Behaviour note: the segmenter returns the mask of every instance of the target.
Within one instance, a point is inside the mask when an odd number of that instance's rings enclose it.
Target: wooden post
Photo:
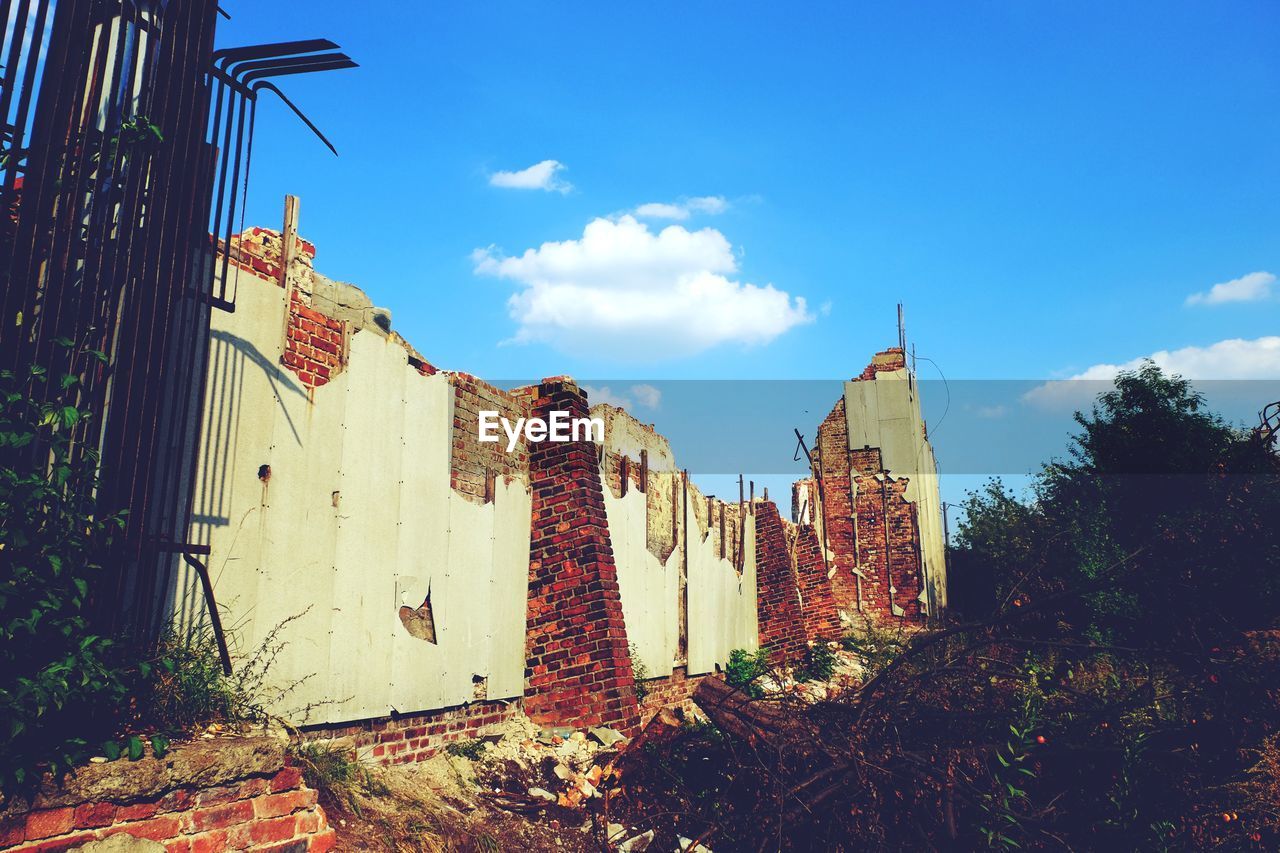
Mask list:
[[[281,235],[282,242],[280,264],[280,283],[284,290],[285,309],[283,334],[284,348],[288,349],[288,340],[289,328],[292,315],[292,284],[289,274],[291,265],[295,256],[300,212],[300,199],[292,195],[285,195],[284,217]]]
[[[744,481],[744,476],[740,474],[739,479],[739,509],[738,516],[739,520],[736,552],[735,559],[735,565],[740,572],[744,567],[743,554],[745,548],[745,525],[742,523],[745,518]]]
[[[689,524],[688,489],[688,473],[686,468],[681,474],[681,481],[683,493],[682,505],[683,517],[683,532],[682,555],[678,585],[678,655],[683,664],[687,667],[688,659],[688,593],[687,589],[688,575],[688,546]]]
[[[620,495],[623,497],[627,496],[629,483],[629,459],[625,454],[620,457],[619,467],[620,475]]]
[[[639,488],[642,493],[647,493],[648,465],[648,458],[647,449],[640,449],[640,479]]]
[[[300,203],[298,196],[286,195],[282,236],[281,259],[281,285],[288,289],[288,277],[291,266],[296,257]]]
[[[719,527],[720,549],[720,559],[726,559],[726,531],[725,504],[721,503],[719,507]]]
[[[679,506],[678,493],[679,487],[678,472],[673,475],[671,527],[673,548],[675,544],[679,529]]]

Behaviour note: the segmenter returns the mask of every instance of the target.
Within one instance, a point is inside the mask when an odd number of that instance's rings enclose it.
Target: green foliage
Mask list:
[[[112,534],[123,526],[123,518],[96,516],[97,455],[75,444],[75,428],[92,416],[76,405],[77,378],[66,375],[51,387],[45,370],[34,366],[21,374],[0,370],[0,720],[0,786],[6,791],[34,783],[42,769],[61,773],[87,756],[107,723],[102,709],[121,705],[127,692],[123,670],[112,663],[109,639],[92,633],[87,616],[89,593],[102,570],[100,558]],[[100,352],[87,356],[103,362]]]
[[[647,667],[639,656],[635,644],[630,642],[629,647],[630,657],[633,669],[636,696],[637,702],[642,703],[650,692],[647,682],[650,676]]]
[[[1044,736],[1035,734],[1043,695],[1040,689],[1040,668],[1033,662],[1028,662],[1021,680],[1014,683],[1018,700],[1016,720],[1008,725],[1008,735],[1003,744],[997,744],[994,753],[995,763],[990,767],[993,784],[990,790],[983,793],[977,804],[982,814],[977,827],[987,847],[1001,849],[1021,847],[1015,836],[1025,836],[1023,808],[1030,797],[1026,788],[1028,781],[1039,778],[1032,759],[1039,742],[1044,742]]]
[[[763,648],[752,652],[741,649],[733,649],[730,654],[725,671],[726,683],[743,691],[754,698],[762,698],[765,693],[757,681],[769,671],[767,652]]]
[[[145,115],[138,115],[126,120],[122,123],[118,139],[120,145],[139,147],[149,150],[154,150],[164,139],[161,129]]]
[[[463,741],[454,741],[445,745],[444,751],[451,756],[466,758],[471,761],[478,761],[485,756],[484,741],[479,739],[472,739]]]
[[[1087,414],[1075,414],[1081,431],[1074,437],[1067,458],[1046,463],[1035,482],[1034,502],[1019,502],[997,481],[969,495],[951,554],[950,585],[957,609],[969,618],[982,617],[1069,590],[1085,592],[1058,615],[1066,625],[1090,641],[1147,644],[1168,642],[1202,648],[1237,627],[1260,628],[1275,626],[1280,612],[1280,573],[1273,571],[1280,554],[1275,462],[1255,436],[1234,430],[1211,412],[1185,379],[1167,376],[1149,362],[1134,371],[1122,372]]]
[[[825,642],[816,642],[808,647],[804,660],[795,672],[795,680],[799,682],[816,681],[826,681],[831,678],[835,670],[837,660],[834,653]]]

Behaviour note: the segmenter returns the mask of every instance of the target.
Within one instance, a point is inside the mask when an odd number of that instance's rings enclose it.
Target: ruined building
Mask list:
[[[830,583],[841,612],[919,620],[946,608],[945,542],[936,463],[920,408],[919,390],[901,347],[878,353],[860,376],[845,383],[843,395],[820,426],[812,458],[813,477],[794,484],[793,515],[798,524],[812,524],[831,558]]]
[[[797,486],[798,517],[787,521],[768,500],[723,501],[703,495],[682,470],[667,440],[620,408],[591,404],[582,388],[564,376],[505,391],[464,373],[439,370],[392,330],[389,315],[353,286],[331,281],[314,269],[315,247],[291,234],[252,228],[220,248],[238,270],[236,312],[214,314],[191,541],[206,547],[217,600],[237,656],[250,655],[286,619],[272,678],[294,687],[275,709],[326,736],[351,735],[368,759],[392,764],[415,760],[522,709],[537,722],[612,726],[628,733],[663,706],[686,703],[698,680],[723,668],[732,649],[766,647],[777,663],[799,662],[811,642],[838,638],[858,613],[919,622],[946,604],[936,484],[914,385],[898,353],[881,354],[863,376],[851,383],[820,431],[812,478]],[[512,419],[561,411],[603,419],[605,436],[568,442],[480,443],[477,418],[488,409]],[[180,566],[168,594],[178,624],[201,624],[208,616],[197,575]],[[647,680],[644,702],[637,701],[636,674]]]

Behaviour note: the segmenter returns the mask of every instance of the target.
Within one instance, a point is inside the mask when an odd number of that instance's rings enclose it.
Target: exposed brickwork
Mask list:
[[[609,533],[595,445],[587,439],[574,442],[537,442],[531,447],[529,457],[533,520],[531,536],[526,647],[525,710],[534,721],[571,725],[610,725],[629,733],[638,726],[639,716],[625,626]],[[546,418],[553,411],[566,411],[571,419],[587,416],[586,396],[570,379],[545,379],[531,408],[533,415]]]
[[[884,372],[891,372],[906,368],[905,352],[900,348],[894,347],[874,354],[871,362],[857,378],[858,381],[874,380],[877,374]]]
[[[688,676],[686,667],[675,667],[671,675],[647,680],[644,683],[646,694],[640,708],[641,722],[645,724],[664,708],[678,709],[686,715],[693,715],[697,710],[692,700],[692,696],[698,685],[704,678],[717,676],[707,675]]]
[[[830,581],[837,608],[850,614],[859,608],[868,615],[889,618],[896,606],[907,619],[922,621],[925,609],[918,602],[922,579],[917,508],[904,498],[907,478],[885,478],[881,453],[878,448],[849,448],[845,402],[842,396],[819,428],[815,457],[815,469],[822,481],[822,527],[835,571]],[[876,354],[871,363],[854,381],[873,381],[879,373],[901,370],[907,365],[902,349],[892,348]],[[859,600],[859,572],[861,576],[861,596]]]
[[[916,520],[916,506],[905,499],[907,478],[894,479],[878,474],[861,474],[856,479],[858,491],[857,512],[859,531],[858,559],[866,578],[864,582],[864,609],[873,616],[886,617],[893,615],[891,604],[901,609],[903,616],[918,619],[923,617],[922,605],[917,601],[921,588],[921,572],[919,554],[919,538]]]
[[[808,640],[828,640],[840,637],[841,628],[834,597],[816,531],[812,525],[800,525],[795,528],[792,553],[801,600],[806,636]]]
[[[822,480],[822,519],[826,546],[831,552],[834,571],[830,581],[837,607],[850,614],[858,610],[859,596],[858,591],[856,538],[845,400],[842,396],[819,427],[815,456],[815,465]],[[864,582],[863,601],[867,599],[868,591]]]
[[[321,387],[341,371],[346,359],[347,329],[344,323],[312,308],[309,295],[295,289],[290,291],[288,314],[285,330],[285,346],[281,361],[307,387]],[[231,237],[229,250],[219,242],[220,260],[225,257],[231,265],[283,286],[282,243],[280,232],[255,226]],[[295,257],[307,282],[316,252],[314,244],[299,237],[296,243]]]
[[[508,482],[518,479],[527,482],[529,465],[527,442],[522,436],[512,454],[506,451],[508,439],[502,428],[497,429],[498,442],[479,442],[479,411],[496,411],[513,425],[530,414],[528,394],[504,392],[466,373],[451,373],[448,378],[454,388],[454,407],[451,454],[451,487],[468,499],[482,504],[493,498],[493,488],[497,478],[503,478]]]
[[[756,530],[757,605],[760,646],[769,650],[772,663],[797,661],[806,649],[806,633],[797,584],[784,525],[775,503],[760,501],[755,506]]]
[[[346,359],[346,330],[344,322],[330,317],[306,305],[298,291],[291,292],[283,364],[295,373],[303,384],[309,387],[321,387],[341,371]]]
[[[403,764],[426,760],[452,742],[470,740],[480,736],[488,729],[509,720],[520,711],[521,702],[479,701],[449,708],[399,716],[395,718],[386,717],[344,726],[327,725],[310,727],[305,730],[307,736],[319,739],[343,739],[352,745],[362,761],[386,765]]]
[[[54,791],[50,805],[42,792],[29,811],[16,811],[11,805],[0,819],[0,850],[54,853],[120,834],[161,842],[170,853],[208,851],[276,849],[276,844],[298,851],[329,851],[334,845],[334,833],[317,801],[317,792],[305,786],[298,768],[280,764],[274,771],[221,780],[215,787],[199,786],[193,778],[190,786],[158,791],[146,787],[147,781],[155,776],[142,771],[139,790],[131,792],[128,775],[101,789],[114,799],[66,803],[67,796]],[[123,773],[134,770],[133,765],[124,765]]]
[[[230,250],[226,251],[221,240],[216,244],[220,254],[224,255],[232,266],[282,284],[282,244],[280,231],[258,227],[250,227],[241,234],[231,235]],[[296,259],[306,267],[311,267],[317,250],[313,244],[299,237],[296,243]]]

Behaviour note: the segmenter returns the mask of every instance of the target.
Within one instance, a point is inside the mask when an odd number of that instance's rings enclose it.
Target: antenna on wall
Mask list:
[[[904,308],[902,303],[897,303],[897,310],[898,338],[898,346],[905,354],[906,346],[905,321],[904,318]]]

